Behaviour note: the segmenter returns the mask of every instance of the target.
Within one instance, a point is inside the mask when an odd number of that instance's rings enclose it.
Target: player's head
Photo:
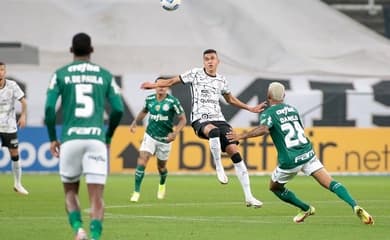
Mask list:
[[[285,95],[285,86],[278,82],[273,82],[269,85],[268,90],[268,100],[272,101],[273,102],[283,102]]]
[[[0,81],[4,79],[5,79],[6,71],[6,64],[4,62],[0,62]]]
[[[166,95],[168,93],[169,87],[158,87],[156,89],[155,88],[156,94],[161,95]],[[171,77],[161,76],[159,77],[155,80],[155,82],[159,81],[163,81],[170,78]]]
[[[217,51],[213,49],[208,49],[203,52],[203,59],[204,67],[207,73],[213,75],[217,74],[216,73],[219,62]]]
[[[73,54],[78,57],[81,57],[88,56],[93,52],[93,48],[91,44],[91,39],[89,35],[85,33],[77,33],[77,34],[73,36],[71,49],[70,49]]]

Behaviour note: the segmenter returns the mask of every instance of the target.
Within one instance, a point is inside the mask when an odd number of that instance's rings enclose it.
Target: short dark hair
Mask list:
[[[75,35],[74,36],[72,40],[72,52],[73,52],[75,56],[85,56],[90,54],[93,50],[91,43],[91,39],[89,35],[85,33],[79,33]]]
[[[6,64],[5,63],[0,61],[0,66],[3,65],[5,66]]]
[[[213,53],[217,54],[217,51],[214,49],[207,49],[203,52],[203,56],[207,54]]]

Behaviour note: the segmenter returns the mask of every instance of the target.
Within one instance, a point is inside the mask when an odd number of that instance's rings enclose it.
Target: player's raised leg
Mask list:
[[[208,135],[209,139],[209,145],[212,155],[215,166],[218,180],[221,184],[227,184],[228,182],[228,178],[225,173],[224,168],[222,164],[221,157],[221,151],[220,134],[220,130],[217,128],[213,128],[209,131]]]

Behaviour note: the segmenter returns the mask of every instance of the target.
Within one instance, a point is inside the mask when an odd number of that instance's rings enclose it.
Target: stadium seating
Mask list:
[[[326,3],[341,11],[343,13],[354,19],[362,24],[384,36],[390,37],[389,30],[386,34],[386,22],[383,10],[383,6],[387,5],[390,6],[390,0],[375,0],[370,2],[369,0],[322,0]]]

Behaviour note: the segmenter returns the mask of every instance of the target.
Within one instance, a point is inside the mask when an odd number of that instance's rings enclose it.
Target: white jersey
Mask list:
[[[225,77],[221,75],[217,74],[213,76],[208,75],[203,68],[195,68],[180,75],[180,77],[183,83],[189,83],[191,87],[192,101],[191,123],[198,120],[209,121],[226,121],[222,113],[219,100],[222,95],[231,93],[229,87]]]
[[[0,89],[0,132],[5,133],[13,133],[17,131],[16,117],[15,108],[15,101],[24,98],[24,93],[16,82],[11,80],[5,79],[5,83],[4,87]]]

